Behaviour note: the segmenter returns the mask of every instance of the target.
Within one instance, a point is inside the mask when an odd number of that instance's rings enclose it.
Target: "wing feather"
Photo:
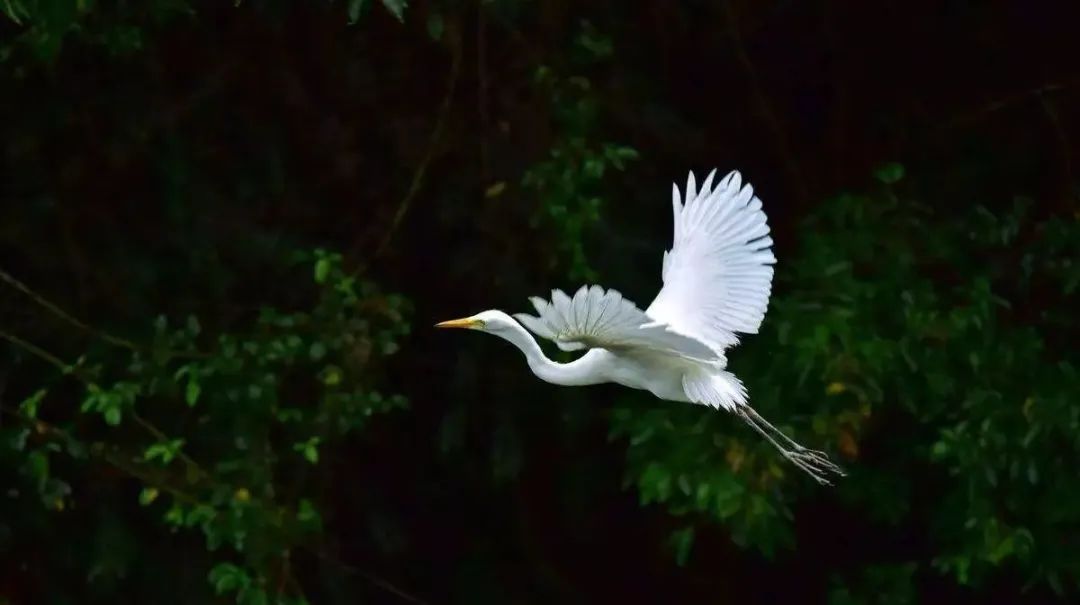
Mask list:
[[[539,316],[534,316],[523,313],[513,315],[524,327],[539,336],[553,341],[561,350],[572,351],[588,348],[603,348],[611,350],[632,349],[649,350],[698,359],[716,359],[717,352],[706,343],[680,333],[665,323],[656,321],[615,290],[605,290],[599,286],[581,287],[572,298],[560,290],[553,290],[550,303],[541,299],[530,299]]]
[[[750,184],[744,184],[738,171],[731,171],[713,189],[714,169],[708,175],[698,191],[693,173],[688,176],[684,199],[680,195],[677,185],[673,185],[672,201],[674,224],[673,247],[664,253],[662,275],[664,286],[645,313],[680,333],[690,335],[719,351],[738,343],[737,333],[756,333],[766,313],[776,259],[772,251],[773,242],[762,204]]]

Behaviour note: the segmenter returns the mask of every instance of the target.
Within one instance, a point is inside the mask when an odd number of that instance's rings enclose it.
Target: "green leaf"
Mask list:
[[[318,448],[322,438],[315,436],[306,441],[294,444],[293,449],[301,454],[310,464],[317,464],[319,460],[319,452]]]
[[[216,513],[214,509],[206,505],[200,504],[193,507],[187,514],[184,520],[184,524],[189,527],[193,527],[197,525],[206,525],[216,517]]]
[[[104,410],[104,419],[107,424],[111,426],[117,426],[121,423],[122,415],[120,408],[115,405]]]
[[[214,588],[216,594],[221,595],[230,592],[240,591],[250,585],[251,580],[246,572],[239,567],[231,563],[219,563],[212,568],[208,575],[208,579]]]
[[[321,284],[325,283],[329,275],[331,268],[331,261],[325,257],[317,259],[314,270],[314,279],[316,283]]]
[[[300,410],[293,408],[281,408],[275,411],[275,415],[278,421],[285,423],[286,422],[298,422],[303,419],[303,415]]]
[[[384,7],[399,20],[403,22],[404,16],[404,12],[407,7],[407,0],[381,0]]]
[[[944,457],[948,454],[949,449],[947,443],[943,441],[938,441],[933,444],[931,451],[931,455],[936,459],[940,459]]]
[[[179,503],[174,503],[167,511],[163,518],[166,523],[174,527],[178,527],[184,524],[185,517],[183,508]]]
[[[251,584],[241,589],[237,597],[237,605],[268,605],[269,601],[266,590],[254,584]]]
[[[673,533],[670,538],[670,542],[675,552],[677,566],[684,567],[688,559],[694,539],[694,529],[692,526],[684,528]]]
[[[330,365],[323,369],[321,376],[323,384],[329,386],[334,386],[340,384],[342,379],[342,374],[341,369],[334,365]]]
[[[990,552],[988,557],[990,561],[996,565],[1000,563],[1004,559],[1013,553],[1015,548],[1015,539],[1010,535],[1000,541],[994,549]]]
[[[21,451],[25,448],[28,435],[29,437],[30,429],[25,428],[12,432],[9,438],[9,444],[11,448],[17,451]]]
[[[1046,578],[1047,582],[1056,595],[1060,596],[1064,596],[1065,592],[1060,576],[1056,571],[1051,571],[1047,573]]]
[[[905,171],[904,166],[896,162],[889,162],[878,167],[874,172],[874,176],[881,182],[885,184],[890,185],[900,181],[905,176]]]
[[[144,506],[147,506],[151,504],[157,499],[159,492],[156,488],[150,487],[146,487],[141,490],[139,497],[139,503]]]
[[[26,467],[31,478],[37,485],[39,490],[43,488],[49,477],[49,459],[47,453],[41,450],[37,450],[30,453],[27,458]]]
[[[307,499],[302,499],[299,503],[297,513],[297,520],[302,523],[308,525],[313,525],[317,526],[321,524],[321,516],[311,501]]]
[[[358,22],[361,13],[365,5],[365,0],[350,0],[347,7],[348,23],[354,24]]]
[[[19,407],[24,416],[31,419],[36,419],[38,413],[39,405],[42,400],[47,393],[46,389],[40,389],[29,397],[23,400],[19,405]]]
[[[432,12],[427,19],[427,30],[429,35],[432,39],[437,41],[441,40],[444,30],[445,25],[442,15],[436,12]],[[494,195],[490,195],[487,197],[495,197]]]
[[[175,459],[184,443],[184,439],[173,439],[167,442],[161,442],[153,444],[146,449],[143,456],[144,461],[150,462],[157,459],[161,460],[162,464],[167,464]]]
[[[188,406],[192,407],[197,403],[201,393],[201,385],[199,384],[197,374],[191,373],[188,380],[185,391],[185,401]]]
[[[201,332],[201,326],[198,320],[194,315],[190,315],[187,319],[186,324],[187,330],[190,336],[194,337],[199,335]]]
[[[30,15],[27,11],[21,4],[20,0],[5,0],[3,6],[3,13],[9,17],[16,25],[23,26],[22,18],[28,19]]]

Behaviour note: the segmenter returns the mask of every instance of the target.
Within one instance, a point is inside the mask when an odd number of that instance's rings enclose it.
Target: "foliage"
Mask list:
[[[58,55],[66,37],[75,36],[86,42],[102,45],[117,54],[129,54],[141,50],[147,36],[146,20],[155,25],[182,16],[190,17],[196,14],[196,8],[191,0],[154,0],[136,3],[114,3],[98,0],[4,0],[0,7],[0,14],[25,29],[19,36],[19,43],[42,59],[53,60]],[[345,9],[349,23],[357,23],[370,8],[371,2],[364,0],[344,0]],[[403,20],[408,4],[407,0],[379,0],[379,4],[399,21]],[[235,4],[238,8],[245,0],[236,0]]]
[[[587,78],[580,76],[561,78],[549,67],[540,65],[535,74],[536,84],[544,89],[549,97],[558,137],[552,144],[548,158],[535,163],[522,176],[522,186],[539,196],[538,212],[531,223],[535,226],[543,218],[557,233],[557,250],[561,253],[571,280],[595,281],[597,277],[587,260],[585,249],[589,226],[601,221],[602,199],[599,194],[606,174],[612,170],[623,171],[627,163],[638,158],[638,152],[633,148],[608,142],[593,144],[600,111],[600,105]],[[599,36],[587,25],[575,40],[584,65],[588,66],[602,60],[612,53],[610,40]]]
[[[926,204],[885,187],[872,195],[841,195],[827,202],[802,225],[805,236],[799,255],[779,265],[780,289],[763,332],[744,345],[735,366],[748,377],[753,402],[769,418],[791,418],[803,443],[831,444],[852,472],[836,488],[845,505],[864,512],[882,525],[911,524],[932,526],[933,567],[962,584],[978,584],[1004,565],[1022,572],[1030,584],[1044,583],[1059,593],[1077,591],[1080,561],[1064,536],[1080,531],[1080,480],[1067,460],[1080,457],[1080,412],[1071,397],[1078,382],[1075,351],[1065,343],[1078,336],[1064,309],[1075,308],[1080,271],[1069,259],[1079,253],[1080,222],[1052,214],[1033,221],[1034,203],[1021,197],[999,215],[980,205],[952,219],[938,204]],[[629,406],[617,410],[613,434],[629,437],[630,478],[638,487],[643,503],[662,502],[676,515],[701,515],[725,522],[735,540],[772,555],[779,545],[791,546],[793,510],[801,493],[799,477],[749,431],[735,431],[731,419],[705,410],[678,410],[664,406],[642,415]],[[1035,317],[1056,328],[1054,335],[1037,332],[1024,318]],[[898,182],[902,169],[878,173],[886,186]],[[863,442],[872,443],[872,458],[864,458]]]
[[[1071,106],[1064,103],[1072,57],[1032,56],[1053,37],[1053,11],[1040,11],[1040,44],[1015,34],[1014,16],[983,3],[958,3],[945,22],[916,8],[861,26],[859,5],[712,2],[633,4],[518,1],[212,0],[0,0],[0,198],[0,478],[0,602],[442,603],[813,600],[842,605],[1004,599],[1011,603],[1073,599],[1080,590],[1080,497],[1075,315],[1080,249]],[[808,446],[830,450],[851,475],[822,490],[731,416],[612,387],[561,390],[536,381],[502,342],[409,329],[479,309],[523,304],[527,295],[596,280],[644,304],[658,285],[661,250],[671,242],[666,183],[713,166],[741,169],[763,198],[780,257],[773,299],[761,334],[750,336],[729,356],[761,414]],[[1038,73],[978,70],[956,58],[998,54],[1041,66]],[[908,19],[948,36],[925,36],[914,54],[889,41],[910,39]],[[1019,91],[989,100],[982,93],[1011,87]]]
[[[340,255],[321,251],[300,257],[313,268],[318,297],[309,309],[289,312],[263,307],[247,333],[205,333],[195,316],[174,327],[162,316],[155,323],[152,343],[114,356],[112,351],[81,356],[77,363],[56,368],[81,387],[81,404],[73,409],[64,379],[31,395],[12,413],[20,422],[6,429],[5,440],[21,463],[21,471],[46,507],[59,512],[78,505],[82,494],[74,492],[65,477],[51,470],[58,465],[78,474],[94,463],[106,463],[131,478],[132,485],[122,487],[172,530],[199,531],[205,539],[207,555],[220,560],[207,576],[217,594],[231,594],[240,605],[306,602],[302,589],[290,573],[290,558],[296,548],[320,552],[325,508],[319,503],[320,479],[309,470],[326,457],[322,453],[369,425],[373,416],[406,407],[402,395],[381,393],[374,380],[385,357],[397,351],[399,340],[408,333],[406,302],[342,272]],[[54,362],[52,356],[38,353],[45,361]],[[123,575],[123,568],[108,572]]]
[[[48,61],[55,60],[68,37],[75,37],[85,42],[103,46],[116,55],[129,55],[142,49],[146,39],[146,28],[143,24],[148,18],[151,23],[161,23],[179,17],[192,14],[193,9],[187,0],[154,0],[144,3],[112,3],[89,0],[5,0],[0,7],[0,13],[23,29],[16,39],[17,47],[29,49],[38,58]],[[5,55],[11,52],[11,48],[0,47]]]

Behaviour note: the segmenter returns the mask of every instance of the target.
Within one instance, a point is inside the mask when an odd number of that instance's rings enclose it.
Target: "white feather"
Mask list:
[[[559,348],[569,351],[591,348],[601,348],[613,350],[635,348],[645,351],[661,352],[692,359],[713,360],[718,358],[715,350],[702,341],[678,332],[664,322],[657,322],[615,290],[605,290],[598,286],[582,286],[572,298],[560,290],[553,290],[551,304],[534,301],[539,317],[519,313],[514,316],[525,327],[539,336],[554,341]]]
[[[662,275],[664,285],[656,298],[646,310],[648,315],[667,324],[680,333],[690,335],[720,351],[738,343],[737,333],[756,334],[765,315],[771,290],[775,258],[766,217],[751,185],[742,186],[741,174],[733,170],[712,189],[713,171],[705,180],[700,191],[696,190],[693,175],[688,179],[684,204],[676,186],[673,191],[674,238],[671,250],[665,252]]]

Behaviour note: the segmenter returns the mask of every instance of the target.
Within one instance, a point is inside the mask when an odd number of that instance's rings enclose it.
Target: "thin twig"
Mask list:
[[[32,299],[37,304],[64,321],[111,344],[133,350],[143,350],[139,345],[129,340],[116,336],[95,328],[76,318],[34,291],[22,282],[0,268],[0,280]]]
[[[985,118],[990,115],[1024,102],[1035,98],[1042,99],[1044,95],[1061,92],[1069,88],[1070,84],[1075,84],[1077,80],[1044,84],[1034,88],[1010,94],[1001,98],[988,102],[973,110],[948,120],[933,128],[933,132],[938,133],[965,126]]]
[[[302,547],[305,551],[319,559],[337,566],[343,570],[350,573],[361,576],[373,584],[394,595],[405,601],[418,605],[428,605],[427,602],[397,587],[389,582],[378,577],[369,572],[346,563],[319,550],[309,547]]]
[[[189,504],[201,504],[200,500],[189,493],[137,468],[126,460],[126,456],[94,447],[86,447],[87,453],[129,476],[140,481],[146,485],[167,492],[179,500]],[[49,435],[68,443],[80,443],[77,439],[66,430],[42,420],[34,418],[32,424],[33,428],[40,433]],[[5,414],[25,423],[29,420],[21,411],[5,406],[0,406],[0,414]]]
[[[281,602],[289,581],[292,577],[290,553],[291,551],[287,549],[281,554],[280,561],[281,568],[279,572],[279,577],[277,582],[276,595],[276,602]]]
[[[146,352],[147,348],[133,341],[117,336],[94,327],[75,317],[39,294],[11,275],[0,269],[0,280],[26,295],[39,305],[62,320],[91,335],[111,344],[136,352]],[[209,359],[210,354],[198,351],[176,351],[170,350],[165,352],[171,357],[181,359]]]
[[[121,471],[147,485],[166,492],[178,500],[192,506],[204,504],[199,498],[169,483],[159,480],[140,470],[133,464],[128,463],[121,456],[107,452],[99,455],[99,457],[114,468]]]
[[[307,598],[302,586],[295,574],[290,568],[287,579],[289,584],[293,587],[295,594],[300,597],[302,602],[307,603],[311,602]],[[288,550],[285,555],[288,556]]]
[[[1054,106],[1044,93],[1038,93],[1038,98],[1043,111],[1053,129],[1055,137],[1057,141],[1062,162],[1062,171],[1064,194],[1065,198],[1071,198],[1073,182],[1072,154],[1068,139],[1057,112]]]
[[[490,176],[490,162],[488,140],[489,114],[488,109],[488,84],[486,60],[487,51],[485,10],[482,2],[477,2],[477,35],[477,104],[480,123],[479,136],[481,163],[481,178],[485,185]]]
[[[758,78],[757,73],[745,49],[739,29],[736,15],[731,0],[723,3],[729,34],[737,61],[744,71],[759,113],[764,121],[772,136],[776,152],[785,169],[802,203],[808,202],[808,190],[801,170],[782,127]]]
[[[232,58],[217,65],[213,71],[207,73],[197,88],[193,89],[190,93],[165,108],[156,115],[151,122],[150,128],[170,128],[205,101],[223,89],[228,83],[231,76],[243,62],[237,58]],[[153,141],[153,137],[146,137],[144,141]]]
[[[8,341],[14,345],[28,352],[42,360],[54,366],[62,372],[67,373],[72,367],[59,358],[45,350],[13,334],[0,330],[0,337]]]
[[[58,357],[38,346],[13,334],[0,330],[0,337],[55,367],[65,374],[70,374],[83,383],[90,384],[90,380],[79,374],[74,365],[68,364]],[[158,442],[166,442],[170,439],[163,431],[137,413],[133,409],[129,414],[136,423],[153,436]],[[177,452],[178,457],[193,470],[203,477],[210,477],[209,473],[191,457],[181,450]]]
[[[168,442],[170,437],[152,423],[144,418],[135,411],[131,410],[130,415],[133,420],[153,436],[160,442]],[[182,450],[178,448],[177,455],[190,469],[195,471],[199,475],[205,478],[211,478],[210,473],[205,470],[200,464]]]
[[[447,28],[447,35],[452,38],[451,47],[452,59],[448,88],[440,107],[439,114],[424,154],[413,175],[410,185],[404,198],[400,201],[390,224],[368,263],[381,256],[391,241],[423,185],[425,176],[444,133],[460,73],[463,52],[459,33],[452,28]]]

